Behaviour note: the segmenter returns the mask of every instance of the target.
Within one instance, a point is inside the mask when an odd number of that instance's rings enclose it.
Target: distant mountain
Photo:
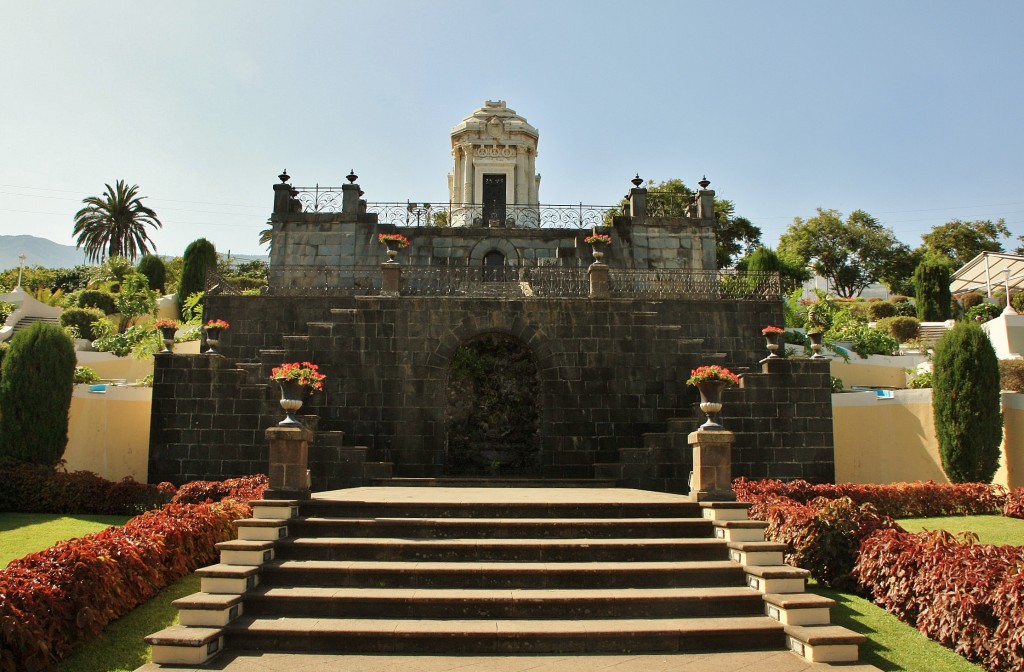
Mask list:
[[[0,271],[19,267],[19,255],[24,254],[26,267],[41,266],[47,268],[68,268],[86,263],[84,251],[69,245],[62,245],[47,239],[29,235],[0,235]],[[231,254],[233,264],[256,260],[269,261],[269,255],[253,255]],[[160,255],[167,259],[172,257]]]
[[[73,267],[85,263],[85,253],[73,246],[59,244],[44,238],[28,235],[0,235],[0,271],[19,267],[19,255],[25,254],[25,267],[42,266],[48,268],[58,268]]]

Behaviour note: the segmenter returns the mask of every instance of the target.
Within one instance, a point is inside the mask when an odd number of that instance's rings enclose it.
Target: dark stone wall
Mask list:
[[[669,300],[589,299],[492,299],[408,297],[305,298],[208,296],[206,316],[224,318],[233,326],[223,335],[220,348],[227,358],[168,356],[158,359],[155,376],[149,480],[183,481],[192,478],[219,478],[266,470],[263,430],[282,415],[267,381],[270,367],[285,361],[314,360],[328,376],[324,392],[308,404],[322,431],[345,432],[345,445],[368,447],[371,459],[393,462],[396,476],[434,476],[444,474],[446,385],[451,359],[460,344],[484,333],[503,333],[522,341],[533,357],[542,380],[537,391],[541,408],[542,472],[545,477],[584,478],[594,476],[594,463],[618,462],[620,450],[642,446],[644,433],[665,432],[670,418],[693,418],[697,392],[684,384],[692,367],[712,363],[759,372],[758,359],[765,353],[760,327],[783,322],[780,302],[719,303]],[[832,471],[830,398],[827,364],[789,362],[785,372],[756,373],[742,389],[728,392],[723,420],[737,434],[735,475],[794,477],[828,480]],[[320,464],[319,487],[333,486]]]

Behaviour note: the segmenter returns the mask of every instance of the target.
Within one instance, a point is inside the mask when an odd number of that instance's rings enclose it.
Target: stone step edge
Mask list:
[[[844,627],[835,625],[819,625],[815,626],[788,625],[784,626],[787,639],[787,648],[813,663],[851,663],[859,660],[859,647],[867,638]]]
[[[143,640],[152,647],[152,663],[160,665],[186,665],[197,666],[206,664],[224,649],[224,628],[190,627],[174,625],[147,636]]]
[[[346,573],[383,571],[415,574],[423,572],[446,572],[466,574],[468,565],[472,565],[474,573],[503,573],[592,572],[636,573],[642,571],[707,572],[731,571],[741,569],[735,562],[725,560],[659,561],[636,562],[467,562],[424,561],[326,560],[276,560],[259,567],[242,567],[219,565],[217,569],[206,568],[197,570],[197,574],[209,570],[208,576],[232,577],[239,576],[221,567],[239,570],[254,570],[246,575],[260,571],[342,572]],[[782,571],[807,572],[781,565]],[[785,578],[804,577],[804,574],[789,574]]]

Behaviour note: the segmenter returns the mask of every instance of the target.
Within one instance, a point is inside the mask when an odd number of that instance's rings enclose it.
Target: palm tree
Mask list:
[[[75,214],[74,233],[77,237],[77,248],[84,248],[88,260],[101,262],[109,257],[122,256],[132,259],[156,250],[146,230],[147,225],[161,229],[162,225],[154,210],[142,205],[142,197],[137,196],[138,185],[128,187],[123,180],[118,180],[114,188],[107,184],[105,193],[101,197],[91,196],[82,200],[85,206]]]

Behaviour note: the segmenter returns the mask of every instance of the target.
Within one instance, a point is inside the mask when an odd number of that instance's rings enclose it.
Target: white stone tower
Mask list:
[[[452,226],[514,226],[539,227],[539,191],[540,175],[534,173],[539,133],[503,101],[486,101],[483,106],[462,120],[451,132],[452,153],[454,160],[454,171],[448,175],[449,197],[453,205]]]

